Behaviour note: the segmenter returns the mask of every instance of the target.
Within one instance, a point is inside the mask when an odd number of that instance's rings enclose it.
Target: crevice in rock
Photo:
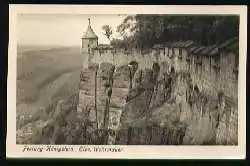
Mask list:
[[[94,92],[95,101],[94,105],[96,120],[96,127],[98,130],[98,125],[99,127],[98,122],[98,117],[97,102],[97,75],[99,67],[100,66],[96,67],[95,72],[94,78],[95,77],[94,79],[95,85],[94,89],[95,87]]]
[[[107,76],[103,75],[102,74],[102,78],[104,82],[103,85],[104,85],[105,101],[104,116],[103,123],[103,127],[104,129],[108,129],[109,119],[110,103],[111,96],[112,94],[113,80],[113,76],[115,68],[115,66],[113,65],[111,66],[110,66],[106,69],[104,65],[103,71],[104,70],[108,70],[109,71],[104,71],[106,75]],[[106,65],[111,65],[109,64],[103,64]]]

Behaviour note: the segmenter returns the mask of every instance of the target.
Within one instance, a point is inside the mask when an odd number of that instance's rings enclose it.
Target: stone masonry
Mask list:
[[[81,74],[79,97],[78,111],[84,113],[87,109],[91,110],[88,118],[99,128],[107,128],[117,130],[122,126],[128,126],[139,119],[151,119],[154,115],[154,110],[164,109],[168,110],[166,103],[174,102],[178,107],[178,121],[186,123],[189,127],[187,129],[189,135],[186,133],[183,144],[205,144],[212,141],[217,144],[237,144],[238,130],[237,124],[238,118],[238,50],[232,50],[230,46],[238,43],[237,39],[233,39],[217,46],[201,46],[197,45],[191,41],[183,41],[167,43],[163,45],[157,45],[151,49],[148,53],[144,54],[135,49],[128,51],[120,48],[118,49],[110,46],[102,47],[98,46],[98,38],[89,24],[89,26],[86,33],[83,38],[82,50],[83,68]],[[202,133],[199,128],[193,126],[211,125],[211,132],[214,131],[210,140],[201,142],[198,137],[191,134],[196,131]],[[116,141],[110,135],[110,141]]]

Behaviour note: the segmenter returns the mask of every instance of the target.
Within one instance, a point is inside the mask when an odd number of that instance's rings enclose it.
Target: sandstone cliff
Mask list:
[[[148,133],[152,136],[156,136],[155,131],[159,132],[159,139],[163,137],[164,133],[172,131],[177,133],[175,138],[170,138],[181,144],[237,144],[237,103],[234,103],[225,97],[222,92],[218,92],[217,96],[211,96],[199,90],[192,80],[190,74],[182,71],[175,72],[173,67],[170,71],[168,66],[165,62],[159,63],[154,63],[151,69],[139,69],[137,64],[134,62],[130,64],[116,67],[108,63],[101,63],[99,69],[94,77],[88,77],[88,81],[92,80],[91,85],[87,83],[80,89],[88,92],[88,88],[96,84],[96,96],[97,102],[93,103],[94,100],[85,100],[88,98],[95,98],[95,93],[85,93],[85,95],[80,95],[82,106],[83,111],[86,106],[94,108],[95,103],[98,109],[92,109],[90,118],[96,123],[94,119],[95,114],[99,114],[98,123],[110,123],[102,126],[116,131],[112,139],[113,143],[124,144],[128,141],[129,134],[135,132],[133,138],[138,138],[143,137],[144,132],[145,138],[148,137]],[[150,144],[160,144],[161,141],[154,141]],[[148,127],[151,127],[150,132],[146,131]],[[90,72],[92,67],[85,70]],[[167,134],[166,138],[174,135]],[[96,76],[98,81],[95,82]],[[152,128],[155,125],[155,129]]]
[[[153,63],[152,68],[139,68],[137,63],[134,61],[129,64],[120,66],[115,66],[110,63],[92,64],[81,73],[81,80],[79,86],[80,92],[78,97],[65,102],[61,102],[48,108],[44,112],[39,114],[40,120],[35,118],[36,131],[32,135],[24,137],[19,143],[54,144],[150,144],[158,145],[161,144],[189,145],[193,144],[198,145],[207,144],[205,145],[224,144],[235,145],[238,143],[237,124],[237,103],[225,96],[221,90],[216,96],[210,96],[199,89],[188,72],[176,71],[165,62],[159,63]]]

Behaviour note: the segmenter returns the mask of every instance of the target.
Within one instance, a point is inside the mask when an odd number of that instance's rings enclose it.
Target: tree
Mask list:
[[[103,25],[102,28],[105,32],[104,31],[104,35],[109,39],[107,40],[111,41],[111,37],[113,33],[112,29],[110,25]]]
[[[134,30],[135,29],[135,25],[134,20],[135,22],[135,16],[132,16],[131,15],[127,16],[123,21],[122,24],[121,24],[117,27],[116,31],[121,34],[121,35],[124,39],[131,35],[131,34]]]
[[[141,48],[151,47],[155,44],[162,44],[166,42],[172,41],[185,40],[191,40],[201,45],[209,45],[218,44],[225,41],[238,36],[239,32],[239,17],[237,16],[196,15],[185,15],[187,16],[179,15],[145,15],[140,14],[133,16],[127,16],[121,24],[117,28],[117,32],[119,32],[124,38],[122,42],[128,44],[126,45],[138,46]]]

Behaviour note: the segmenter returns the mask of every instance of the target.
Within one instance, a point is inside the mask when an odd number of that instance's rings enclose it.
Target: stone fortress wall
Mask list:
[[[183,122],[189,127],[180,129],[175,129],[176,124],[166,127],[172,130],[180,131],[180,136],[184,130],[184,144],[205,144],[215,138],[217,144],[238,144],[238,59],[239,55],[238,46],[238,39],[229,40],[219,45],[205,46],[200,46],[191,41],[182,41],[166,43],[162,45],[156,45],[152,48],[148,50],[144,50],[120,48],[114,48],[109,45],[102,45],[98,44],[98,38],[94,33],[90,25],[89,26],[82,42],[82,57],[83,67],[80,78],[78,112],[82,114],[92,122],[97,125],[96,128],[112,129],[121,131],[121,127],[133,127],[136,122],[140,123],[141,119],[151,119],[160,115],[155,115],[160,110],[161,114],[167,114],[168,118],[160,118],[164,120],[181,123]],[[111,136],[109,142],[111,144],[115,142],[116,136]],[[135,135],[136,140],[141,135]],[[209,136],[213,137],[208,142]],[[206,141],[201,141],[203,137]]]
[[[124,49],[116,49],[108,47],[103,49],[94,48],[89,55],[82,55],[85,56],[89,56],[89,64],[94,63],[101,64],[102,62],[106,62],[114,64],[116,66],[128,65],[130,62],[135,61],[139,64],[139,69],[153,68],[153,63],[167,63],[169,72],[172,66],[176,72],[181,71],[190,73],[194,84],[196,84],[200,90],[210,95],[215,97],[219,91],[223,91],[225,95],[237,103],[238,77],[238,53],[227,49],[226,47],[236,43],[237,41],[233,40],[220,44],[224,47],[208,46],[209,47],[198,46],[189,41],[185,42],[174,42],[170,44],[156,46],[143,55],[139,50],[133,49],[127,51]]]
[[[92,117],[96,117],[94,109],[99,111],[98,121],[102,122],[105,115],[103,111],[108,102],[110,115],[114,119],[118,119],[124,110],[131,110],[132,114],[125,116],[130,117],[137,114],[132,110],[136,107],[138,116],[148,116],[147,113],[143,113],[143,109],[152,106],[148,103],[148,92],[128,102],[126,98],[130,93],[131,89],[136,88],[136,76],[140,71],[144,71],[143,79],[148,80],[150,73],[148,70],[152,70],[154,65],[158,64],[160,68],[159,73],[168,72],[169,73],[174,69],[175,73],[189,73],[191,77],[193,88],[197,86],[200,92],[217,102],[219,93],[223,93],[226,99],[227,106],[221,108],[220,115],[219,123],[217,131],[217,142],[221,143],[226,141],[231,142],[237,142],[238,120],[238,98],[238,53],[230,48],[232,45],[237,44],[237,40],[234,39],[221,44],[220,46],[210,46],[208,47],[198,46],[189,41],[187,42],[175,42],[164,45],[157,45],[146,53],[143,54],[139,51],[135,49],[130,50],[120,49],[115,49],[110,47],[102,48],[96,47],[90,50],[88,54],[84,53],[82,55],[88,63],[84,68],[82,76],[86,78],[80,83],[79,106],[80,110],[87,106],[91,106]],[[131,62],[138,62],[138,68],[133,71],[131,76]],[[188,90],[180,82],[179,89],[184,87],[184,91]],[[112,90],[110,97],[108,93],[109,88]],[[158,79],[164,78],[160,73]],[[154,98],[155,102],[160,99]],[[109,123],[113,122],[111,118]],[[115,128],[118,128],[119,122]],[[111,84],[110,80],[114,80]],[[137,103],[141,103],[139,107]],[[92,119],[93,122],[97,120]],[[111,124],[105,125],[112,126]]]

